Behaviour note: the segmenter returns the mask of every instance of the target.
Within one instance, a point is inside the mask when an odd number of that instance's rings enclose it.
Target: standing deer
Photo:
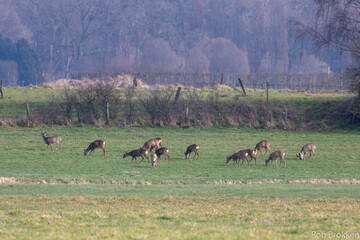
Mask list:
[[[148,159],[148,164],[149,162],[148,151],[144,148],[139,148],[141,149],[134,150],[130,152],[124,152],[123,157],[124,158],[128,157],[126,156],[131,156],[132,158],[132,162],[135,158],[135,162],[137,163],[136,157],[140,156],[141,158],[142,156],[142,161],[141,159],[140,164],[144,159],[144,157]]]
[[[242,150],[239,152],[244,152],[248,154],[247,156],[250,156],[251,158],[249,161],[250,163],[253,158],[255,161],[255,165],[256,163],[256,156],[255,158],[256,154],[256,151],[252,149],[244,149],[246,150]]]
[[[52,145],[50,145],[56,143],[57,146],[55,150],[58,149],[59,145],[61,148],[62,146],[60,142],[62,140],[61,137],[57,136],[48,137],[44,136],[46,135],[46,132],[43,132],[41,133],[44,141],[47,145],[47,147],[50,146],[52,150]]]
[[[168,157],[168,161],[170,160],[169,151],[167,148],[163,147],[158,149],[155,151],[155,153],[160,160],[160,156],[163,155],[165,156],[165,161],[167,156]]]
[[[284,159],[285,154],[284,152],[279,150],[280,151],[276,151],[270,154],[268,159],[265,162],[266,166],[268,166],[268,164],[271,160],[271,164],[275,159],[275,163],[276,167],[278,167],[277,162],[277,158],[280,158],[280,162],[279,167],[283,161],[284,163],[284,167],[286,167],[286,162],[285,157]]]
[[[154,138],[156,139],[151,139],[147,141],[144,143],[143,148],[150,150],[148,151],[151,152],[153,148],[158,149],[161,147],[162,147],[162,139],[160,138]]]
[[[308,158],[309,160],[311,157],[313,153],[314,157],[315,158],[316,158],[315,154],[315,150],[316,146],[314,144],[310,143],[309,143],[305,145],[304,145],[301,150],[301,152],[296,154],[297,158],[298,156],[300,160],[304,160],[306,159],[306,155],[309,151],[310,154]]]
[[[106,153],[105,148],[104,149],[105,143],[103,140],[96,140],[92,142],[91,142],[87,149],[84,149],[84,155],[88,155],[89,151],[90,153],[94,153],[94,150],[99,147],[101,147],[103,151],[105,157]]]
[[[260,153],[262,153],[262,149],[265,148],[266,151],[265,154],[269,151],[271,154],[270,146],[270,142],[266,140],[263,140],[256,144],[254,151],[260,151]]]
[[[196,155],[197,155],[199,160],[199,155],[198,151],[199,147],[197,144],[193,144],[189,146],[188,146],[185,153],[184,152],[186,159],[187,159],[191,157],[192,156],[190,156],[193,151],[195,153],[193,157],[193,161],[194,160]]]
[[[151,156],[151,161],[153,169],[156,165],[157,161],[157,156],[154,152]]]
[[[237,163],[238,166],[240,164],[238,163],[241,158],[242,160],[241,166],[246,160],[249,166],[249,160],[247,159],[247,155],[249,155],[245,152],[240,151],[240,152],[235,153],[232,155],[227,157],[226,161],[226,165],[230,160],[232,160],[235,162],[232,164]]]

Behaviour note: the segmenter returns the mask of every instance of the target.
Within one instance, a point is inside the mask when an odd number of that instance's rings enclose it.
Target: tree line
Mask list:
[[[253,73],[327,72],[329,68],[335,73],[344,69],[346,56],[337,56],[335,52],[327,50],[321,51],[316,55],[312,53],[312,45],[310,41],[300,43],[296,38],[294,29],[289,20],[291,18],[310,21],[311,17],[315,12],[312,2],[295,0],[288,1],[280,0],[267,1],[259,0],[187,0],[173,1],[157,0],[153,1],[103,0],[59,0],[16,0],[12,1],[0,0],[0,6],[4,11],[0,14],[7,24],[0,25],[0,33],[16,42],[20,36],[25,38],[38,56],[41,66],[49,75],[50,79],[69,76],[72,72],[192,72],[200,73],[217,72],[248,74]],[[11,23],[12,29],[8,29]]]

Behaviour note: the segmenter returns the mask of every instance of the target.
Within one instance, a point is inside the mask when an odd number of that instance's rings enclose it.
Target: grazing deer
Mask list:
[[[255,158],[256,154],[256,151],[252,149],[244,149],[246,150],[242,150],[239,152],[244,152],[248,154],[247,156],[250,156],[251,158],[249,161],[250,163],[253,158],[255,161],[255,165],[256,163],[256,156]]]
[[[301,152],[296,154],[297,158],[298,156],[300,160],[305,160],[306,156],[306,155],[309,151],[310,154],[308,158],[309,160],[311,157],[313,153],[314,157],[315,158],[316,158],[315,154],[315,150],[316,146],[314,144],[310,143],[309,143],[305,145],[304,145],[301,150]]]
[[[59,145],[61,148],[62,146],[60,142],[62,140],[61,137],[57,136],[48,137],[44,136],[46,135],[46,132],[43,132],[41,133],[44,141],[47,145],[47,147],[50,146],[52,150],[52,145],[50,145],[56,143],[57,146],[55,150],[58,149]]]
[[[135,162],[137,163],[136,157],[142,157],[142,161],[141,159],[140,163],[145,159],[143,158],[147,158],[148,160],[148,164],[149,162],[148,151],[144,148],[139,148],[141,149],[134,150],[130,152],[124,152],[123,157],[124,158],[128,157],[126,156],[131,156],[132,158],[132,162],[135,158]]]
[[[103,151],[104,155],[105,156],[106,156],[106,152],[104,146],[105,146],[105,142],[102,140],[96,140],[92,142],[91,142],[87,149],[84,149],[84,155],[88,155],[89,151],[90,153],[94,153],[94,150],[99,147],[101,147]]]
[[[284,163],[284,167],[286,167],[286,162],[285,157],[284,159],[285,154],[284,152],[279,150],[280,151],[276,151],[270,154],[268,159],[265,162],[267,167],[268,165],[268,164],[271,160],[271,164],[275,159],[275,163],[276,167],[278,167],[277,164],[277,158],[280,158],[280,162],[279,167],[283,161]]]
[[[194,160],[196,155],[197,155],[199,160],[199,155],[198,151],[199,147],[197,144],[193,144],[189,146],[188,146],[185,153],[184,152],[186,159],[187,159],[191,157],[192,156],[190,156],[193,151],[195,153],[193,157],[193,161]]]
[[[155,153],[159,159],[160,161],[160,156],[163,155],[165,156],[165,161],[167,156],[168,157],[168,161],[170,160],[169,151],[167,148],[163,147],[158,149],[155,151]]]
[[[158,148],[162,147],[162,139],[160,138],[154,138],[156,139],[151,139],[145,142],[142,148],[148,149],[150,153],[154,148],[156,149],[160,149]]]
[[[153,169],[156,165],[157,161],[157,156],[154,152],[151,156],[151,161]]]
[[[235,153],[232,155],[227,157],[226,161],[226,165],[230,160],[232,160],[235,162],[232,164],[237,163],[238,166],[240,164],[238,163],[241,158],[242,160],[241,166],[246,160],[249,166],[249,160],[247,158],[248,154],[245,152],[240,152],[242,151]]]
[[[266,140],[262,140],[264,141],[259,141],[261,142],[257,143],[254,150],[255,152],[260,151],[260,153],[262,153],[262,149],[265,148],[266,151],[265,154],[269,151],[271,154],[270,146],[270,142]]]

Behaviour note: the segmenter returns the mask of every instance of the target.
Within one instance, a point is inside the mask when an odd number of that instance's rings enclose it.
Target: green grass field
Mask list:
[[[360,135],[358,131],[336,130],[329,132],[293,131],[270,129],[236,128],[189,128],[165,127],[161,128],[141,127],[116,128],[86,126],[78,127],[45,126],[20,128],[5,126],[0,129],[0,239],[309,239],[328,238],[337,233],[357,234],[360,226],[357,215],[360,209],[360,189],[359,180]],[[7,94],[4,101],[0,100],[0,118],[23,113],[27,101],[40,105],[57,90],[33,87],[29,88],[5,88]],[[246,148],[254,148],[257,142],[266,139],[270,141],[272,151],[283,150],[286,154],[287,167],[264,166],[267,155],[257,155],[257,164],[253,161],[248,165],[225,164],[226,156]],[[169,148],[171,160],[159,162],[155,169],[146,160],[141,163],[131,162],[131,158],[122,158],[123,152],[139,148],[147,139],[161,137],[165,147]],[[330,93],[323,95],[293,92],[286,90],[272,90],[273,101],[293,101],[299,104],[311,104],[328,99],[336,100],[350,96],[343,93]],[[294,155],[309,141],[316,145],[316,159],[301,161]],[[59,135],[62,139],[62,148],[55,151],[45,146],[41,134],[45,130],[49,135]],[[105,139],[107,155],[103,156],[101,149],[97,149],[93,155],[84,156],[83,151],[95,139]],[[185,160],[184,155],[185,147],[196,142],[200,147],[200,160]],[[257,101],[263,97],[264,91],[249,91],[248,101]],[[224,99],[240,93],[234,91],[224,95]]]
[[[337,180],[341,183],[358,178],[359,166],[359,133],[346,131],[328,132],[298,132],[279,130],[266,130],[218,128],[192,129],[170,128],[147,128],[51,127],[33,128],[1,127],[0,176],[12,180],[13,184],[0,184],[1,206],[0,238],[65,239],[96,239],[101,238],[148,239],[246,239],[250,238],[261,239],[304,239],[304,233],[354,232],[360,227],[353,213],[359,211],[360,204],[358,200],[360,193],[359,185],[345,184],[290,184],[297,180]],[[264,139],[270,140],[272,151],[280,149],[286,153],[287,167],[265,166],[264,162],[267,156],[257,156],[257,165],[252,161],[250,166],[225,165],[225,157],[241,149],[254,147],[257,142]],[[171,162],[162,161],[153,169],[146,161],[139,163],[131,162],[131,158],[122,158],[123,152],[139,148],[148,138],[162,137],[165,146],[170,149]],[[317,144],[316,159],[301,161],[294,156],[307,141]],[[50,135],[60,135],[62,139],[62,148],[56,151],[47,148],[39,132],[44,130]],[[83,151],[91,141],[99,138],[106,140],[107,156],[103,156],[101,149],[95,151],[94,155],[84,156]],[[184,160],[185,147],[196,142],[200,147],[200,160]]]

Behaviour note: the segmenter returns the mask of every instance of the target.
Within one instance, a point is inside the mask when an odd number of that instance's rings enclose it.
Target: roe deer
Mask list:
[[[145,142],[142,148],[148,149],[150,153],[154,148],[156,149],[160,149],[158,148],[162,147],[162,139],[160,138],[154,138],[156,139],[151,139]]]
[[[241,158],[242,160],[241,166],[246,160],[249,166],[249,160],[247,159],[248,153],[240,151],[240,152],[235,153],[232,155],[227,157],[226,161],[226,165],[230,160],[232,160],[235,162],[232,164],[237,163],[238,166],[240,164],[238,163]]]
[[[197,144],[193,144],[189,146],[188,146],[185,153],[184,152],[186,159],[187,159],[191,157],[192,156],[190,156],[193,151],[195,153],[193,157],[193,161],[194,160],[196,155],[197,155],[199,160],[199,155],[198,151],[199,147]]]
[[[266,151],[265,154],[269,151],[271,154],[270,146],[270,142],[266,140],[263,140],[256,144],[254,151],[260,151],[260,153],[262,153],[262,149],[265,148]]]
[[[301,150],[301,152],[296,154],[297,158],[298,156],[300,160],[305,160],[306,156],[306,155],[309,151],[310,154],[308,158],[309,160],[311,157],[313,153],[314,157],[315,158],[316,158],[315,154],[315,150],[316,146],[314,144],[310,143],[309,143],[305,145],[304,145]]]
[[[92,142],[91,142],[87,149],[84,149],[84,155],[88,155],[89,151],[90,153],[94,153],[94,150],[99,147],[101,147],[103,151],[105,157],[106,153],[105,148],[104,149],[105,143],[103,140],[96,140]]]
[[[156,165],[157,161],[157,156],[154,152],[151,156],[151,161],[153,169]]]
[[[285,154],[284,152],[279,150],[280,151],[276,151],[270,154],[268,159],[265,162],[266,166],[268,166],[268,164],[271,160],[271,164],[275,159],[275,163],[276,167],[278,167],[277,164],[277,158],[280,158],[280,162],[279,167],[283,161],[284,163],[284,167],[286,167],[286,162],[285,157],[284,159]]]
[[[124,152],[123,157],[124,158],[128,157],[126,156],[131,156],[132,158],[132,162],[135,158],[135,162],[137,163],[136,157],[140,156],[141,158],[142,156],[142,161],[141,159],[140,164],[144,159],[144,157],[148,159],[148,163],[149,162],[148,151],[144,148],[139,148],[141,149],[134,150],[130,152]]]
[[[158,149],[155,151],[155,153],[160,160],[160,156],[163,155],[165,156],[165,161],[167,156],[168,157],[168,161],[170,160],[169,151],[167,148],[163,147]]]
[[[249,161],[250,163],[253,158],[255,161],[255,165],[256,163],[256,156],[255,158],[256,154],[256,151],[252,149],[244,149],[246,150],[242,150],[239,152],[244,152],[248,154],[247,156],[250,156],[251,158]]]
[[[52,150],[52,145],[50,144],[56,143],[57,147],[56,148],[57,150],[59,146],[62,147],[60,141],[62,140],[61,137],[57,136],[48,137],[44,136],[46,135],[46,132],[43,132],[41,133],[44,141],[47,145],[47,147],[50,146]]]

